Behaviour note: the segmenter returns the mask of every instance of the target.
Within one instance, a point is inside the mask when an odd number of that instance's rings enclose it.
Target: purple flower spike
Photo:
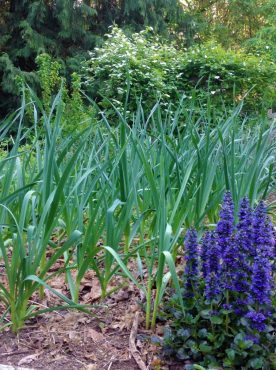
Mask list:
[[[239,217],[239,222],[237,226],[237,232],[235,236],[237,249],[237,264],[236,268],[237,268],[234,287],[234,290],[238,292],[248,292],[251,280],[252,268],[252,260],[256,253],[256,250],[253,244],[252,235],[253,235],[252,226],[253,218],[252,211],[250,207],[249,199],[246,197],[242,199],[240,204]]]
[[[262,257],[273,258],[274,254],[274,243],[275,241],[273,235],[273,228],[271,222],[268,218],[265,205],[263,201],[261,201],[255,210],[253,220],[253,240],[254,246],[256,250],[256,254],[262,254]]]
[[[253,239],[252,241],[253,232],[252,227],[253,217],[252,210],[250,206],[249,200],[247,197],[243,198],[240,204],[239,217],[239,222],[237,226],[237,241],[239,244],[239,248],[241,252],[247,255],[254,257],[256,253],[255,254],[255,249],[253,245]]]
[[[185,277],[185,298],[192,298],[194,295],[194,289],[196,288],[198,281],[198,275],[199,255],[197,239],[197,233],[195,229],[188,229],[185,239],[185,259],[186,263],[184,275]]]
[[[266,258],[261,255],[255,258],[253,269],[252,283],[250,289],[250,298],[252,302],[261,305],[265,304],[269,305],[271,301],[270,297],[272,289],[272,270],[270,261]]]
[[[230,192],[229,191],[225,193],[223,200],[222,208],[220,212],[220,220],[217,225],[216,231],[217,235],[217,242],[223,256],[225,250],[227,247],[231,239],[234,229],[234,207],[232,197]]]
[[[241,257],[238,249],[236,241],[234,237],[232,237],[228,242],[228,243],[225,249],[223,257],[223,285],[225,289],[228,289],[234,291],[236,290],[237,284],[240,284],[239,278],[238,278],[237,274],[243,273],[243,272],[239,270],[239,266],[240,262],[239,257]]]
[[[206,265],[205,289],[205,294],[206,298],[210,301],[216,298],[219,293],[220,293],[221,289],[221,285],[220,281],[221,277],[221,267],[220,263],[221,259],[220,249],[216,240],[216,236],[214,232],[209,233],[208,247]]]

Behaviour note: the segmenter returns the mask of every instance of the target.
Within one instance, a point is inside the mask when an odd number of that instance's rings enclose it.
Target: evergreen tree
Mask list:
[[[85,2],[70,0],[38,0],[34,1],[26,0],[12,0],[10,1],[0,1],[0,12],[1,16],[0,21],[1,26],[0,33],[0,112],[5,113],[12,107],[14,108],[18,87],[16,83],[16,76],[21,76],[27,82],[35,86],[38,79],[34,72],[36,68],[35,61],[36,56],[44,51],[57,58],[61,58],[63,62],[65,71],[71,72],[79,68],[80,61],[84,58],[84,53],[95,46],[98,37],[90,30],[96,10]]]
[[[56,58],[61,58],[64,74],[68,76],[71,72],[79,70],[81,60],[85,58],[88,51],[94,48],[101,40],[103,35],[108,32],[108,27],[116,23],[120,26],[135,31],[141,30],[147,26],[151,26],[159,33],[167,34],[171,31],[182,31],[181,24],[186,24],[183,10],[178,0],[67,0],[0,0],[0,116],[16,106],[16,96],[18,92],[16,75],[23,79],[34,87],[38,81],[35,62],[37,55],[45,52]]]

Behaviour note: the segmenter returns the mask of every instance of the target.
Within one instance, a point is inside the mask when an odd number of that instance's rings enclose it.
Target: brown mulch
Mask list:
[[[155,334],[144,329],[144,315],[141,303],[141,297],[137,288],[131,283],[114,293],[103,302],[99,301],[100,288],[94,274],[90,271],[83,280],[81,291],[81,303],[96,305],[94,310],[95,316],[76,311],[67,310],[48,313],[34,319],[27,321],[25,327],[15,334],[8,328],[0,333],[0,364],[32,369],[63,370],[83,369],[92,370],[140,370],[129,350],[129,337],[136,311],[140,312],[140,321],[135,345],[148,369],[159,370],[172,370],[184,369],[174,364],[168,364],[163,361],[160,347],[151,341],[152,335],[162,338],[163,330],[162,325],[158,326]],[[49,307],[58,304],[58,298],[46,290],[44,299],[41,303],[36,295],[32,299],[41,305]],[[51,283],[52,287],[68,296],[68,289],[64,281],[64,276],[57,277]],[[112,283],[116,286],[121,283],[118,278]],[[0,312],[4,311],[0,301]]]
[[[139,369],[136,365],[135,361],[129,356],[128,349],[128,343],[129,331],[123,328],[123,323],[114,318],[115,314],[122,318],[125,316],[125,304],[123,302],[110,309],[101,309],[98,318],[94,318],[88,315],[78,312],[67,311],[56,313],[46,314],[39,318],[26,323],[26,327],[17,334],[13,334],[10,330],[0,333],[0,364],[4,364],[16,366],[29,367],[35,369],[47,369],[51,370],[58,369],[85,369],[92,370],[103,369],[134,370]]]

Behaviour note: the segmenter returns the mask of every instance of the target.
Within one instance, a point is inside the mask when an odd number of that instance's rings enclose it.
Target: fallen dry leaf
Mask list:
[[[20,366],[24,364],[28,364],[37,359],[37,357],[43,352],[39,352],[39,353],[34,354],[23,357],[18,363],[18,366]]]
[[[86,333],[87,337],[91,338],[94,342],[99,342],[104,340],[104,338],[103,334],[102,334],[91,328],[89,328]]]
[[[95,354],[93,353],[87,353],[84,355],[85,359],[95,361],[93,362],[97,362],[97,358]]]
[[[97,365],[93,364],[88,364],[85,368],[85,370],[97,370]]]

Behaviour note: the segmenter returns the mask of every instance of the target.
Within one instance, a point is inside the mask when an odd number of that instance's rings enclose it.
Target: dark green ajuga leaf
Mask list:
[[[224,309],[220,311],[223,315],[228,315],[234,311],[232,310],[224,310]]]
[[[240,333],[236,335],[234,339],[234,343],[242,350],[251,348],[253,345],[254,344],[253,341],[249,340],[245,340],[243,334]]]
[[[180,328],[177,332],[177,336],[183,337],[184,338],[188,338],[191,334],[190,330],[181,328],[181,330]]]
[[[201,311],[200,312],[201,317],[205,319],[209,319],[211,316],[211,311],[210,309],[206,309]]]
[[[191,299],[185,299],[185,301],[184,306],[186,310],[191,311],[196,305],[196,301],[197,300],[193,299],[189,298]]]
[[[206,328],[202,328],[204,329],[200,329],[198,332],[198,336],[201,338],[207,338],[209,333],[208,332]]]
[[[207,336],[208,340],[212,342],[214,342],[216,340],[216,336],[213,334],[209,332]]]
[[[234,343],[239,346],[239,343],[243,341],[244,341],[244,337],[243,334],[240,333],[236,335],[234,339]]]
[[[249,368],[256,369],[262,369],[264,364],[264,359],[262,357],[258,357],[258,358],[251,359],[248,364],[251,367]]]
[[[211,346],[206,343],[208,342],[204,342],[199,345],[199,350],[204,353],[210,353],[212,352],[212,348]]]
[[[239,353],[243,359],[246,359],[248,357],[249,353],[250,352],[244,351],[243,351],[239,352]]]
[[[269,357],[272,367],[272,369],[275,370],[276,368],[276,355],[274,354],[270,356],[270,359]]]
[[[207,353],[204,357],[205,364],[206,363],[208,363],[208,370],[218,370],[219,366],[220,367],[218,362],[214,355],[208,354]],[[214,354],[217,356],[217,353]]]
[[[195,347],[196,347],[196,342],[192,340],[188,340],[186,343],[186,346],[190,348]]]
[[[186,314],[185,321],[186,323],[191,325],[192,324],[193,324],[194,317],[190,314]]]
[[[269,333],[270,333],[274,334],[272,335],[276,337],[275,329],[276,328],[271,325],[267,325],[266,327],[266,331]]]
[[[223,362],[223,366],[226,368],[230,368],[231,370],[232,366],[232,361],[231,360],[227,358],[227,360],[226,358]]]
[[[174,309],[173,314],[176,319],[181,319],[183,315],[183,313],[179,310],[175,310]]]
[[[200,315],[199,314],[195,316],[192,321],[193,324],[197,324],[200,319]]]
[[[235,350],[233,349],[228,349],[227,348],[226,353],[230,361],[233,362],[235,360],[236,354]]]
[[[225,335],[221,334],[222,335],[219,335],[216,339],[214,346],[216,349],[220,348],[223,344],[225,340]]]
[[[240,322],[242,325],[247,327],[248,326],[248,322],[245,318],[241,318]]]
[[[242,343],[240,343],[240,348],[243,349],[248,349],[252,347],[254,345],[253,341],[249,340],[246,340]]]
[[[211,315],[210,320],[213,324],[217,324],[219,325],[223,323],[223,319],[221,317],[217,316],[212,316]]]

